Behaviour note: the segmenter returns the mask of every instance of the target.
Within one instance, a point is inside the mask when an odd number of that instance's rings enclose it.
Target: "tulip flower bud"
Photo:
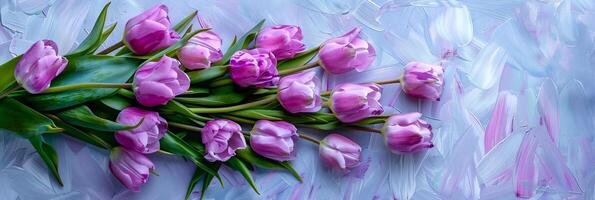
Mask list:
[[[16,80],[24,89],[33,94],[41,93],[50,87],[51,81],[56,77],[64,70],[68,63],[68,60],[64,57],[58,55],[58,46],[51,40],[42,40],[33,44],[23,55],[15,67],[14,75]]]
[[[217,62],[221,60],[223,56],[221,49],[222,41],[218,34],[212,31],[206,31],[198,33],[194,36],[179,50],[178,57],[181,63],[188,69],[194,70],[201,69],[205,69],[210,67],[212,63]]]
[[[304,50],[305,46],[302,42],[303,37],[301,29],[299,26],[291,25],[278,25],[265,28],[259,32],[255,42],[256,48],[263,48],[268,50],[272,52],[278,60],[281,60],[293,57],[296,54]]]
[[[250,143],[253,150],[260,155],[274,160],[281,161],[293,160],[295,157],[295,144],[298,139],[297,128],[292,124],[282,121],[278,121],[258,120],[255,124],[251,132]]]
[[[339,74],[348,72],[354,70],[360,72],[368,68],[370,64],[374,61],[376,55],[375,50],[372,45],[358,36],[361,31],[358,27],[340,37],[330,39],[323,44],[319,52],[320,65],[328,72],[334,74]]]
[[[239,149],[243,149],[247,147],[246,142],[242,133],[240,125],[230,120],[224,119],[215,119],[217,120],[212,120],[206,123],[204,127],[201,131],[202,142],[205,146],[206,152],[205,158],[210,162],[221,161],[226,161],[235,155],[235,151]]]
[[[241,50],[233,54],[233,55],[230,61],[230,69],[231,79],[238,85],[242,87],[254,86],[259,87],[268,87],[277,85],[279,78],[277,68],[277,61],[274,55],[268,50],[260,48],[249,50]]]
[[[394,115],[388,118],[382,130],[382,134],[384,135],[387,147],[394,153],[401,154],[413,153],[421,151],[427,148],[433,147],[432,141],[432,126],[425,121],[420,119],[422,113],[415,112],[411,113]]]
[[[321,108],[322,102],[320,94],[320,84],[315,72],[310,71],[308,72],[303,72],[290,75],[281,78],[279,82],[278,93],[277,97],[279,102],[287,111],[292,113],[309,112],[318,112]]]
[[[403,90],[406,94],[415,97],[428,99],[435,100],[439,100],[443,89],[443,83],[444,85],[443,76],[444,70],[442,66],[428,64],[417,62],[409,62],[405,67],[401,82]]]
[[[133,129],[117,131],[115,137],[119,144],[128,149],[136,151],[140,153],[147,154],[153,153],[158,151],[160,146],[159,141],[164,135],[167,130],[168,125],[165,119],[159,116],[159,113],[140,109],[140,108],[129,107],[122,110],[119,114],[116,120],[119,123],[129,125],[136,125],[143,119],[142,123],[137,127]]]
[[[348,123],[354,122],[373,116],[379,115],[383,113],[383,108],[379,102],[381,95],[381,87],[376,84],[358,84],[347,83],[336,86],[332,93],[329,102],[329,106],[332,111],[341,122]]]
[[[112,174],[127,188],[135,192],[140,192],[140,186],[147,182],[150,175],[150,170],[154,170],[155,167],[152,161],[144,155],[140,153],[120,147],[115,147],[117,148],[113,148],[110,154],[109,167]]]
[[[170,22],[168,16],[168,9],[166,5],[160,4],[130,19],[127,23],[124,31],[125,35],[124,42],[129,49],[138,55],[145,55],[153,52],[157,50],[165,48],[177,42],[180,37],[175,31],[170,29]]]
[[[338,170],[346,172],[355,167],[360,163],[361,152],[361,148],[358,144],[347,138],[341,135],[337,134],[330,134],[322,140],[319,149],[320,158],[326,165]]]
[[[164,56],[157,62],[149,62],[138,69],[134,78],[133,88],[137,101],[141,104],[149,107],[166,104],[176,96],[185,93],[189,88],[190,84],[190,80],[187,74],[186,74],[179,68],[180,64],[177,60]]]

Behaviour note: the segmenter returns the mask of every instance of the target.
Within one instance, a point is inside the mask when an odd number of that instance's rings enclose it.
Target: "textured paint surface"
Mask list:
[[[297,159],[292,163],[305,179],[301,185],[287,173],[257,169],[254,177],[263,195],[257,196],[238,173],[226,168],[219,170],[227,186],[211,184],[205,199],[513,199],[520,197],[535,199],[595,199],[595,133],[593,129],[595,97],[595,0],[450,0],[307,0],[283,1],[257,0],[251,1],[229,0],[112,0],[107,24],[118,22],[118,27],[102,48],[119,41],[126,19],[159,2],[169,5],[172,22],[176,22],[196,9],[222,37],[226,48],[234,35],[240,35],[261,19],[266,19],[268,24],[296,24],[302,26],[306,47],[314,47],[331,36],[339,35],[355,27],[362,27],[363,34],[376,48],[378,56],[369,71],[337,75],[321,74],[324,89],[329,89],[338,83],[382,80],[398,78],[404,65],[412,60],[444,65],[446,72],[444,94],[439,102],[414,100],[404,95],[398,85],[385,85],[381,102],[385,107],[385,113],[421,111],[434,128],[434,149],[413,155],[395,155],[388,151],[381,136],[355,131],[343,133],[363,146],[362,159],[366,163],[345,176],[326,169],[318,159],[318,148],[300,140],[297,146]],[[64,181],[64,188],[55,183],[29,143],[7,132],[0,131],[0,200],[34,199],[182,199],[194,168],[191,162],[165,155],[152,155],[159,176],[152,176],[139,194],[125,190],[109,173],[107,152],[61,136],[50,138],[59,155],[60,173]],[[34,41],[44,38],[53,39],[64,52],[74,49],[89,31],[106,0],[90,1],[62,0],[0,0],[0,61],[4,62],[16,55],[23,53]],[[197,190],[190,196],[197,200],[201,193]],[[324,133],[312,133],[322,138]]]

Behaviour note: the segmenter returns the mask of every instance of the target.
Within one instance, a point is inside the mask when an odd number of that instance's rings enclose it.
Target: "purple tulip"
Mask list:
[[[321,108],[322,102],[320,94],[320,84],[315,72],[310,71],[308,72],[303,72],[282,77],[279,82],[278,93],[277,97],[279,102],[287,111],[292,113],[309,112],[318,112]]]
[[[145,55],[160,49],[168,47],[178,41],[180,37],[175,31],[170,28],[170,22],[168,16],[168,9],[166,5],[160,4],[130,19],[127,23],[124,30],[125,34],[124,42],[128,48],[138,55]]]
[[[275,56],[279,60],[281,60],[293,57],[296,54],[304,50],[305,46],[302,42],[303,37],[301,29],[299,26],[291,25],[279,25],[275,26],[268,27],[259,32],[255,42],[256,47],[270,50]]]
[[[401,81],[404,92],[408,95],[415,97],[428,99],[435,100],[439,100],[443,89],[443,75],[444,71],[443,67],[436,65],[427,64],[418,62],[409,62],[405,67],[403,76]]]
[[[259,120],[255,124],[251,132],[250,143],[253,150],[260,155],[274,160],[281,161],[293,160],[296,156],[295,149],[295,144],[298,139],[297,129],[294,125],[284,121],[278,121]]]
[[[190,80],[187,74],[184,73],[180,68],[180,63],[176,60],[167,56],[163,56],[158,62],[149,62],[138,69],[135,75],[133,87],[136,98],[139,103],[148,107],[167,104],[172,99],[176,96],[182,94],[188,90],[190,85]]]
[[[383,113],[383,109],[379,101],[381,94],[381,87],[376,84],[359,84],[345,83],[337,86],[332,92],[329,102],[329,106],[332,111],[341,122],[348,123],[354,122],[373,116],[379,115]]]
[[[140,192],[140,186],[147,182],[150,174],[150,170],[154,170],[155,167],[152,161],[144,155],[140,153],[120,147],[112,148],[110,155],[109,167],[112,174],[127,188],[135,192]]]
[[[140,108],[129,107],[122,110],[119,114],[116,120],[119,123],[129,125],[136,125],[143,119],[142,123],[137,127],[133,129],[117,131],[115,137],[119,144],[126,148],[142,153],[147,154],[153,153],[158,151],[160,146],[159,141],[164,135],[167,130],[168,125],[165,119],[159,116],[159,113],[140,109]]]
[[[386,144],[392,153],[402,154],[413,153],[421,151],[427,148],[433,147],[432,141],[432,126],[425,121],[420,119],[423,114],[416,112],[401,114],[394,115],[388,118],[382,130],[382,134],[384,135]]]
[[[231,79],[238,85],[242,87],[254,86],[259,87],[268,87],[277,85],[279,79],[278,72],[276,67],[277,61],[274,55],[268,50],[260,48],[249,50],[241,50],[233,54],[233,55],[230,61],[230,69]]]
[[[33,94],[41,93],[50,87],[51,81],[56,77],[64,70],[68,63],[68,60],[64,57],[58,55],[58,48],[55,42],[51,40],[40,40],[32,45],[22,56],[16,66],[14,73],[15,79],[24,89]]]
[[[247,147],[246,142],[242,133],[240,125],[230,120],[224,119],[217,119],[207,122],[201,131],[201,135],[202,141],[206,148],[206,153],[205,157],[208,161],[212,162],[219,161],[226,161],[235,155],[235,151],[238,149],[243,149]]]
[[[360,72],[368,68],[370,64],[374,61],[376,55],[375,50],[372,45],[358,36],[361,31],[359,27],[354,29],[340,37],[330,39],[323,44],[319,52],[320,65],[328,72],[335,74],[345,73],[354,70]]]
[[[178,57],[181,63],[187,68],[193,70],[210,68],[211,63],[217,62],[221,60],[223,56],[221,49],[222,41],[218,34],[212,31],[206,31],[198,33],[194,36],[179,50]]]
[[[361,152],[361,148],[358,144],[347,138],[341,135],[337,134],[330,134],[321,141],[319,148],[319,152],[321,160],[327,165],[335,169],[347,172],[351,169],[357,166],[360,162]]]

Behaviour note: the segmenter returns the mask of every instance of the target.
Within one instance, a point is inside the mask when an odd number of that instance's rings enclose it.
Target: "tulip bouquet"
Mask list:
[[[235,38],[224,52],[222,48],[222,38],[202,20],[200,29],[194,29],[190,23],[197,15],[193,13],[174,26],[170,22],[166,5],[158,5],[129,20],[126,24],[122,41],[98,52],[99,47],[115,28],[116,24],[105,27],[108,3],[103,9],[88,37],[72,52],[61,55],[55,43],[50,40],[42,40],[35,43],[23,54],[0,66],[0,128],[8,130],[29,140],[60,184],[57,155],[52,145],[45,141],[49,134],[61,133],[110,151],[109,167],[113,175],[127,188],[136,192],[158,169],[146,155],[159,153],[182,156],[192,161],[197,167],[188,188],[188,195],[199,181],[203,181],[203,192],[214,178],[223,183],[217,171],[223,165],[239,171],[256,192],[258,191],[250,172],[253,167],[285,170],[302,180],[289,162],[296,158],[296,142],[302,138],[318,146],[321,160],[328,166],[344,173],[359,165],[361,149],[359,145],[335,130],[348,128],[378,133],[383,136],[390,151],[400,154],[413,153],[432,147],[432,127],[421,119],[421,113],[409,113],[386,116],[379,101],[383,84],[401,84],[404,93],[414,97],[432,100],[439,100],[443,84],[443,67],[417,62],[408,63],[399,79],[368,83],[345,83],[337,85],[332,91],[322,91],[316,71],[311,69],[319,66],[327,73],[338,74],[353,71],[364,71],[375,60],[375,48],[359,36],[360,29],[356,28],[341,36],[329,39],[319,46],[306,50],[300,26],[278,25],[263,28],[263,20],[241,37]],[[298,127],[308,130],[316,129],[332,133],[320,140],[316,136],[299,131]],[[372,128],[373,124],[384,124],[382,129]],[[251,131],[244,131],[241,127],[251,127]]]

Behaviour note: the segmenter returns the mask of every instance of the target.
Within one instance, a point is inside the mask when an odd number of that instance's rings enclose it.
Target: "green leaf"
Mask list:
[[[197,11],[195,11],[191,13],[191,14],[186,17],[181,21],[175,25],[174,25],[173,29],[177,32],[180,33],[192,20],[197,14]]]
[[[331,122],[336,121],[336,117],[330,113],[319,112],[313,113],[309,113],[291,114],[281,110],[257,109],[248,109],[246,110],[242,110],[236,111],[229,113],[229,114],[246,118],[253,119],[279,120],[284,120],[289,121],[296,124],[317,123],[327,123]]]
[[[375,117],[370,117],[359,121],[354,124],[361,126],[364,126],[372,124],[380,124],[385,123],[385,122],[388,117],[389,116],[373,116]]]
[[[248,94],[247,94],[246,90],[242,91],[237,91],[234,85],[229,85],[227,86],[220,87],[212,90],[210,95],[205,97],[179,97],[175,99],[178,101],[184,103],[196,105],[207,106],[223,106],[237,104],[241,102],[246,98]]]
[[[206,69],[193,71],[187,73],[190,79],[192,84],[199,83],[215,79],[216,78],[223,76],[227,71],[228,66],[212,66]]]
[[[338,128],[342,126],[342,125],[340,122],[336,121],[332,122],[319,124],[297,124],[297,126],[305,127],[310,128],[312,128],[320,130],[325,130],[330,131]]]
[[[0,90],[1,94],[10,88],[16,86],[17,83],[14,76],[14,72],[16,65],[20,60],[22,56],[23,55],[19,55],[19,56],[13,58],[7,62],[1,65],[0,66]]]
[[[211,182],[214,177],[212,175],[208,174],[207,174],[203,182],[203,184],[201,190],[201,195],[200,200],[202,200],[203,199],[207,189]]]
[[[201,32],[209,30],[208,28],[204,28],[202,29],[196,30],[185,36],[180,39],[179,41],[165,49],[159,51],[151,55],[147,56],[142,56],[142,58],[147,58],[147,60],[141,64],[141,66],[149,62],[151,62],[160,59],[162,56],[167,55],[171,57],[176,53],[179,48],[180,48],[193,36]]]
[[[228,114],[232,115],[250,119],[261,119],[275,121],[280,121],[285,119],[282,118],[286,115],[282,112],[284,111],[274,110],[264,110],[246,109],[248,110],[243,110],[235,111]]]
[[[208,118],[196,114],[190,111],[189,108],[180,103],[175,100],[171,100],[165,105],[158,108],[161,111],[177,113],[178,114],[183,115],[192,119],[200,121],[208,121],[212,119]]]
[[[224,55],[222,60],[214,65],[222,65],[228,63],[231,57],[235,52],[240,50],[242,49],[246,49],[249,45],[256,37],[257,34],[261,29],[265,21],[264,19],[258,23],[238,40],[231,46],[228,49]]]
[[[121,96],[117,95],[114,95],[100,99],[100,102],[109,107],[116,110],[123,110],[123,109],[131,106],[131,102],[127,99]]]
[[[91,54],[97,50],[105,41],[111,34],[114,30],[117,24],[118,23],[114,23],[104,30],[101,36],[101,38],[99,42],[94,46],[90,49],[88,54]]]
[[[278,63],[277,67],[279,71],[287,69],[294,67],[301,66],[308,63],[309,62],[316,56],[320,48],[321,47],[317,47],[313,48],[297,54],[293,57],[282,61]]]
[[[100,56],[92,55],[70,58],[67,69],[58,77],[52,81],[52,86],[62,86],[80,83],[126,83],[134,73],[142,60],[136,59],[102,55]],[[100,99],[113,94],[119,89],[115,88],[90,88],[86,89],[73,90],[57,93],[42,94],[30,96],[26,96],[23,100],[30,105],[39,110],[46,111],[61,109],[81,104],[87,102]]]
[[[287,169],[294,177],[296,177],[297,180],[302,183],[304,182],[302,177],[301,176],[293,167],[289,161],[283,161],[285,162],[281,162],[281,166],[282,164],[286,170]]]
[[[226,163],[227,165],[236,170],[240,172],[252,188],[256,193],[260,195],[260,193],[258,190],[254,180],[246,164],[241,160],[235,157],[231,157]]]
[[[109,6],[112,2],[108,2],[103,8],[95,23],[93,28],[89,34],[71,54],[70,52],[67,56],[70,60],[70,57],[74,57],[83,55],[94,52],[101,44],[100,43],[102,39],[102,33],[107,15],[107,11]]]
[[[184,95],[208,95],[210,92],[211,91],[207,88],[199,87],[190,87],[188,91],[183,94]]]
[[[67,135],[96,146],[101,148],[108,149],[108,150],[115,146],[118,146],[118,144],[113,137],[113,135],[101,134],[95,134],[88,131],[84,131],[77,128],[71,125],[66,123],[56,116],[48,114],[48,117],[52,119],[56,124],[64,129],[64,133]],[[105,138],[109,138],[112,140],[103,139]],[[104,136],[102,137],[99,136]]]
[[[199,168],[196,168],[194,173],[191,179],[186,192],[185,199],[188,200],[190,196],[196,185],[200,179],[206,172],[203,170]]]
[[[248,148],[239,150],[236,151],[237,156],[241,159],[249,163],[262,168],[271,169],[285,169],[289,171],[298,181],[303,182],[303,181],[302,177],[298,174],[288,162],[281,162],[263,157],[257,154],[249,147]]]
[[[84,105],[79,106],[75,107],[57,113],[57,116],[71,124],[78,126],[100,131],[105,131],[109,132],[122,130],[126,130],[134,128],[141,124],[143,120],[141,120],[135,125],[130,125],[122,124],[109,120],[96,116],[91,110],[90,108]]]
[[[58,167],[58,157],[56,152],[52,145],[46,143],[41,135],[35,135],[37,136],[30,137],[29,140],[32,145],[40,156],[48,168],[60,185],[61,186],[63,186],[63,182],[59,174]]]
[[[203,156],[204,152],[203,152],[198,149],[193,147],[178,137],[174,133],[168,132],[160,141],[160,147],[165,151],[173,153],[177,155],[185,156],[194,162],[197,166],[206,172],[218,178],[219,182],[223,185],[223,182],[217,171],[208,166],[207,160]]]
[[[63,130],[55,126],[52,120],[34,110],[27,106],[11,98],[5,98],[0,101],[0,129],[4,129],[13,132],[22,137],[27,138],[35,137],[44,133],[55,133]]]

